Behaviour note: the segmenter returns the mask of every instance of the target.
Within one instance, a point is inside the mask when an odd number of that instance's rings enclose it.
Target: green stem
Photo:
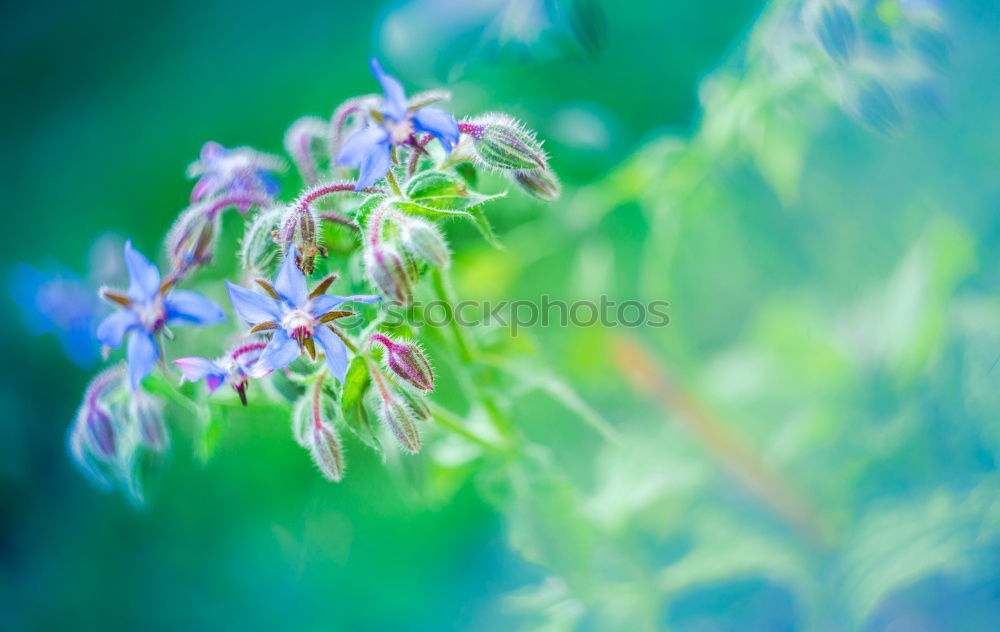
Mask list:
[[[463,421],[458,415],[434,402],[430,402],[431,413],[434,419],[444,428],[480,446],[489,451],[502,453],[508,451],[503,448],[476,434],[469,430],[463,425]]]
[[[432,285],[437,299],[446,306],[449,325],[459,352],[460,359],[464,362],[469,362],[473,360],[473,345],[468,339],[455,317],[453,305],[453,291],[449,281],[442,269],[434,268],[431,273]]]
[[[438,301],[445,305],[451,330],[462,366],[467,367],[474,362],[477,350],[474,342],[467,337],[465,332],[455,318],[453,303],[453,292],[449,280],[441,269],[434,268],[431,273],[432,286]],[[493,396],[480,388],[476,380],[472,379],[467,381],[472,392],[472,400],[482,405],[488,417],[495,428],[506,440],[511,441],[515,436],[513,423],[503,412],[499,404]]]

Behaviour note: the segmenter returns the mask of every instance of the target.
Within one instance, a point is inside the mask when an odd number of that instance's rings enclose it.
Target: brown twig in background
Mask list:
[[[737,480],[762,501],[780,518],[815,544],[825,545],[829,539],[816,518],[816,513],[805,500],[773,473],[757,454],[693,396],[684,390],[669,376],[665,368],[638,343],[633,339],[621,335],[613,344],[614,361],[623,374],[637,390],[654,398],[662,405],[666,412],[677,419],[702,442],[705,447],[730,470]]]

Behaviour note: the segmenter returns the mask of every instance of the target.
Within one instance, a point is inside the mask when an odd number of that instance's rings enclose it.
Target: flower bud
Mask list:
[[[383,401],[381,413],[383,419],[401,445],[407,452],[416,453],[420,450],[421,444],[420,436],[414,413],[400,396],[396,395]]]
[[[561,194],[561,184],[553,171],[547,168],[545,169],[515,170],[509,173],[510,179],[529,195],[544,201],[553,201],[559,198]]]
[[[286,253],[292,244],[296,247],[298,255],[296,263],[300,270],[307,276],[313,272],[316,255],[326,257],[326,251],[318,242],[317,220],[313,211],[308,205],[294,203],[287,208],[281,220],[279,231],[280,243]]]
[[[424,393],[418,393],[410,389],[401,389],[399,392],[409,406],[418,420],[423,421],[428,421],[432,419],[432,413],[425,396]]]
[[[535,135],[513,119],[503,114],[490,114],[465,124],[463,128],[472,137],[475,150],[480,162],[487,167],[498,170],[511,170],[545,168],[547,163],[547,157]]]
[[[849,60],[854,51],[856,43],[856,29],[854,20],[849,10],[838,2],[827,2],[820,8],[815,29],[817,38],[825,51],[833,60],[839,63],[843,63]]]
[[[244,281],[249,282],[257,278],[270,278],[279,251],[275,243],[274,232],[281,215],[281,209],[274,208],[269,210],[258,213],[252,221],[246,225],[238,257],[244,274]]]
[[[118,439],[115,423],[112,419],[112,410],[107,404],[109,395],[125,386],[125,364],[119,364],[104,370],[91,381],[84,393],[83,402],[77,414],[75,425],[90,454],[97,458],[106,462],[113,460],[116,456]]]
[[[326,151],[329,124],[324,120],[310,115],[299,119],[290,126],[285,135],[284,144],[286,152],[291,156],[304,181],[310,185],[315,184],[319,178],[319,157]]]
[[[387,298],[406,306],[412,301],[412,282],[405,257],[392,245],[383,242],[376,244],[369,244],[364,253],[364,266],[370,282],[378,288],[380,293]]]
[[[436,267],[446,269],[450,266],[451,256],[448,246],[442,234],[435,224],[422,218],[401,215],[397,224],[400,229],[400,236],[403,248],[415,257],[419,258]]]
[[[160,452],[165,451],[169,440],[162,412],[162,404],[159,400],[140,390],[135,393],[132,400],[130,410],[132,418],[138,427],[142,442],[155,451]]]
[[[434,390],[434,377],[432,369],[425,355],[417,345],[412,343],[398,343],[384,335],[375,333],[369,339],[380,344],[385,348],[384,359],[387,367],[404,381],[420,390]]]
[[[329,423],[313,424],[310,436],[310,452],[315,463],[326,478],[333,482],[338,482],[342,479],[345,468],[342,449],[336,431]]]
[[[206,205],[200,204],[188,208],[179,217],[167,235],[166,246],[175,273],[181,274],[210,263],[219,232],[219,213],[209,213]]]
[[[382,419],[405,450],[411,453],[419,452],[421,442],[415,414],[402,396],[393,389],[383,374],[372,366],[370,370],[370,374],[379,400],[379,412]]]
[[[82,412],[89,445],[95,454],[104,460],[109,461],[114,458],[116,451],[116,434],[108,412],[100,406],[95,403],[87,406]]]

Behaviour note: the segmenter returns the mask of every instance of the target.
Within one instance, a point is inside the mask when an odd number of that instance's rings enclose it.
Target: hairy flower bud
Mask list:
[[[203,203],[190,207],[182,212],[169,232],[166,239],[166,246],[175,274],[182,275],[191,270],[207,264],[211,261],[220,228],[219,213],[210,213],[210,206]]]
[[[520,170],[509,172],[510,179],[528,194],[540,200],[547,201],[553,201],[559,198],[561,194],[561,185],[555,173],[550,169],[542,169]]]
[[[138,427],[142,442],[155,451],[162,452],[167,448],[169,440],[162,412],[163,408],[162,402],[144,391],[140,390],[133,395],[130,410],[131,416]]]
[[[519,122],[504,114],[489,114],[460,125],[461,130],[471,136],[478,159],[484,166],[498,170],[513,170],[545,168],[547,164],[547,157],[534,133],[525,129]]]
[[[450,268],[451,258],[450,251],[444,237],[435,224],[425,219],[401,214],[396,223],[400,230],[400,237],[403,248],[412,255],[436,267],[444,269]]]
[[[380,344],[385,348],[384,358],[386,366],[395,374],[407,383],[421,390],[434,390],[434,376],[433,371],[423,351],[414,343],[399,343],[382,334],[375,333],[369,339]]]
[[[331,425],[324,423],[313,425],[310,437],[310,452],[316,464],[327,479],[334,482],[339,482],[344,475],[345,467],[342,450],[337,433]]]
[[[316,184],[319,178],[319,158],[326,150],[329,124],[324,120],[310,115],[299,119],[290,126],[286,133],[284,140],[285,150],[292,158],[304,181],[311,185]]]
[[[97,455],[106,460],[110,460],[114,458],[116,450],[116,436],[114,428],[107,410],[97,404],[87,405],[83,412],[87,436],[91,447]]]
[[[374,387],[374,391],[379,400],[378,409],[381,418],[401,445],[407,452],[414,453],[419,451],[421,443],[419,430],[416,423],[417,418],[404,397],[393,389],[386,378],[374,365],[370,365],[369,370]]]
[[[286,210],[280,222],[279,237],[283,249],[287,252],[291,244],[296,247],[298,254],[297,266],[305,275],[313,273],[316,255],[326,257],[326,249],[319,245],[318,237],[317,220],[314,212],[310,206],[297,203],[293,203]]]
[[[83,402],[77,414],[76,425],[90,453],[95,457],[106,462],[113,460],[117,452],[118,437],[116,427],[112,418],[113,413],[107,402],[109,395],[119,389],[124,388],[125,380],[125,372],[124,365],[117,365],[101,372],[90,382],[84,394]]]
[[[408,305],[412,299],[412,283],[405,258],[396,248],[389,244],[382,243],[377,245],[371,245],[364,250],[364,266],[370,282],[377,287],[382,295],[403,305]]]
[[[244,275],[244,280],[248,282],[257,278],[269,278],[277,260],[278,250],[275,243],[275,229],[281,217],[281,209],[274,208],[257,214],[246,226],[238,256]]]

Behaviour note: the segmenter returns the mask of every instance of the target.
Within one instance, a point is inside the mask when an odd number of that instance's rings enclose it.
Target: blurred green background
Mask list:
[[[510,630],[992,630],[1000,628],[1000,479],[996,470],[1000,444],[1000,313],[995,251],[999,239],[998,9],[988,0],[946,10],[933,2],[852,2],[860,40],[880,60],[849,70],[835,61],[808,12],[824,3],[731,1],[620,2],[570,2],[413,0],[406,3],[55,3],[4,7],[0,181],[8,239],[0,265],[61,263],[83,274],[92,241],[111,230],[153,254],[191,189],[182,172],[206,139],[280,153],[284,128],[302,114],[327,115],[345,97],[373,90],[365,60],[375,52],[414,90],[447,84],[454,92],[453,112],[508,111],[539,131],[566,186],[564,200],[550,208],[514,194],[489,212],[506,248],[494,251],[463,226],[453,227],[458,292],[464,298],[670,300],[671,324],[663,329],[537,328],[516,340],[529,376],[560,375],[560,386],[511,392],[509,404],[538,461],[523,468],[525,485],[497,498],[484,467],[446,468],[425,455],[439,488],[412,489],[360,446],[350,447],[351,467],[343,484],[327,484],[292,439],[285,418],[233,418],[212,461],[199,464],[183,431],[175,430],[170,462],[146,508],[89,487],[65,454],[65,433],[90,374],[70,364],[54,338],[28,335],[11,300],[4,302],[0,406],[0,625],[6,629],[189,629]],[[615,431],[604,437],[551,394],[568,383]]]

